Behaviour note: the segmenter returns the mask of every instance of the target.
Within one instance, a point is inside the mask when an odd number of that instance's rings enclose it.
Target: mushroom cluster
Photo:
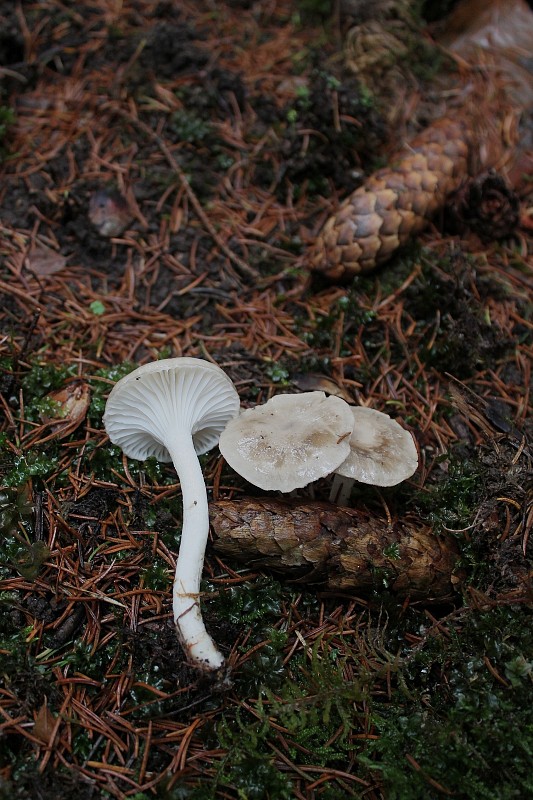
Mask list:
[[[314,481],[331,473],[345,461],[351,451],[349,441],[353,428],[353,418],[350,408],[346,402],[335,396],[326,396],[324,392],[316,391],[296,395],[286,394],[274,396],[263,405],[248,409],[228,423],[219,440],[219,449],[226,460],[235,471],[251,483],[265,490],[280,490],[286,492],[303,487]]]
[[[121,447],[127,457],[142,460],[152,456],[163,462],[172,462],[178,474],[183,500],[183,524],[173,586],[173,615],[179,638],[190,663],[206,670],[219,670],[225,660],[205,628],[200,609],[200,582],[209,527],[207,493],[198,457],[218,444],[221,452],[232,468],[251,483],[266,490],[292,491],[333,473],[332,497],[342,504],[347,501],[353,480],[384,486],[393,485],[412,475],[418,465],[417,452],[412,435],[386,414],[366,408],[354,408],[338,397],[320,391],[275,396],[264,404],[241,412],[238,394],[230,378],[215,364],[196,358],[172,358],[149,363],[136,369],[116,383],[107,399],[103,423],[111,441]]]
[[[220,436],[219,449],[226,460],[235,471],[251,483],[263,489],[288,492],[307,485],[320,478],[333,473],[334,477],[330,498],[343,506],[347,501],[354,481],[383,486],[393,486],[411,476],[418,467],[418,452],[411,433],[386,414],[366,407],[352,407],[339,397],[326,395],[323,391],[274,396],[264,404],[244,411],[230,421]]]

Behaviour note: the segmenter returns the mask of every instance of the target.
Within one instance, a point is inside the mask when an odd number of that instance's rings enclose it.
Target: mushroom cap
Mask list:
[[[179,357],[151,362],[139,367],[116,383],[108,398],[104,415],[104,425],[111,441],[120,447],[128,457],[141,460],[153,456],[161,462],[171,462],[171,458],[165,444],[174,429],[184,427],[191,431],[194,447],[197,454],[205,453],[217,444],[220,434],[230,419],[238,414],[240,405],[239,396],[231,380],[220,367],[203,359]]]
[[[349,437],[353,427],[353,419],[350,407],[346,402],[335,396],[326,397],[324,392],[317,391],[299,394],[276,395],[264,404],[244,411],[227,425],[220,438],[219,447],[226,460],[235,471],[251,483],[265,490],[281,490],[286,492],[302,487],[319,478],[329,474],[345,460],[349,453]]]
[[[412,434],[385,413],[366,407],[351,407],[354,423],[354,428],[349,440],[350,452],[346,460],[334,471],[338,474],[364,483],[382,486],[393,486],[411,476],[418,468],[418,453]]]

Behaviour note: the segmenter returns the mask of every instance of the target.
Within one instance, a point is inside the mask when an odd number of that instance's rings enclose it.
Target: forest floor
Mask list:
[[[530,404],[532,259],[531,194],[520,197],[525,223],[500,242],[445,234],[438,221],[384,267],[337,286],[306,270],[305,249],[343,197],[386,160],[397,144],[443,111],[443,96],[431,90],[439,52],[422,31],[416,67],[394,114],[347,67],[340,53],[349,22],[310,0],[194,2],[45,2],[0,4],[0,148],[0,384],[3,413],[0,419],[0,798],[241,799],[519,798],[532,795],[533,685]],[[359,485],[349,500],[388,525],[407,517],[418,519],[458,549],[456,592],[437,603],[396,595],[385,572],[367,594],[335,592],[231,561],[209,544],[203,580],[206,623],[231,665],[230,680],[214,682],[186,664],[172,624],[170,588],[179,539],[181,508],[175,474],[167,465],[129,461],[108,441],[101,421],[106,397],[115,381],[141,362],[183,355],[213,360],[232,378],[246,407],[281,392],[322,390],[391,414],[414,434],[421,467],[407,483],[386,490]],[[211,502],[265,496],[234,474],[216,450],[201,458]],[[315,485],[315,499],[328,500],[329,484],[326,478]]]

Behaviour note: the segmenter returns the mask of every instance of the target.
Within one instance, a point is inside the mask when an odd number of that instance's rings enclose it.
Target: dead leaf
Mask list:
[[[44,744],[47,745],[50,743],[51,737],[56,723],[56,719],[49,709],[46,702],[45,702],[36,714],[33,731],[33,735]]]
[[[31,248],[28,255],[27,264],[28,269],[38,276],[48,276],[56,273],[65,268],[67,259],[59,253],[41,244],[38,244]]]
[[[57,411],[53,417],[42,414],[41,419],[43,423],[49,423],[51,432],[57,432],[61,438],[68,435],[76,429],[84,419],[90,404],[90,388],[88,384],[80,381],[69,383],[66,387],[47,394],[47,398],[53,402]]]
[[[330,378],[326,376],[316,373],[298,373],[293,377],[292,381],[297,388],[304,392],[313,391],[322,391],[328,394],[339,397],[348,403],[353,404],[355,399],[345,390]]]
[[[28,580],[33,581],[36,579],[44,564],[50,555],[50,550],[46,544],[40,540],[29,545],[22,557],[17,560],[14,565],[20,575]]]

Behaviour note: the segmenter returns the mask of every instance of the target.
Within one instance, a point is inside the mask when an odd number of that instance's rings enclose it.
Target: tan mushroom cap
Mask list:
[[[410,477],[418,468],[418,453],[412,434],[385,413],[365,407],[352,407],[354,427],[349,440],[350,453],[345,461],[335,470],[336,474],[365,483],[380,486],[393,486]]]
[[[263,405],[246,410],[238,417],[230,421],[220,437],[219,448],[229,465],[249,482],[265,490],[279,490],[288,492],[306,485],[333,472],[347,457],[350,451],[349,439],[353,428],[353,418],[350,406],[340,398],[333,396],[326,397],[324,392],[317,391],[308,393],[280,395],[275,396]]]

